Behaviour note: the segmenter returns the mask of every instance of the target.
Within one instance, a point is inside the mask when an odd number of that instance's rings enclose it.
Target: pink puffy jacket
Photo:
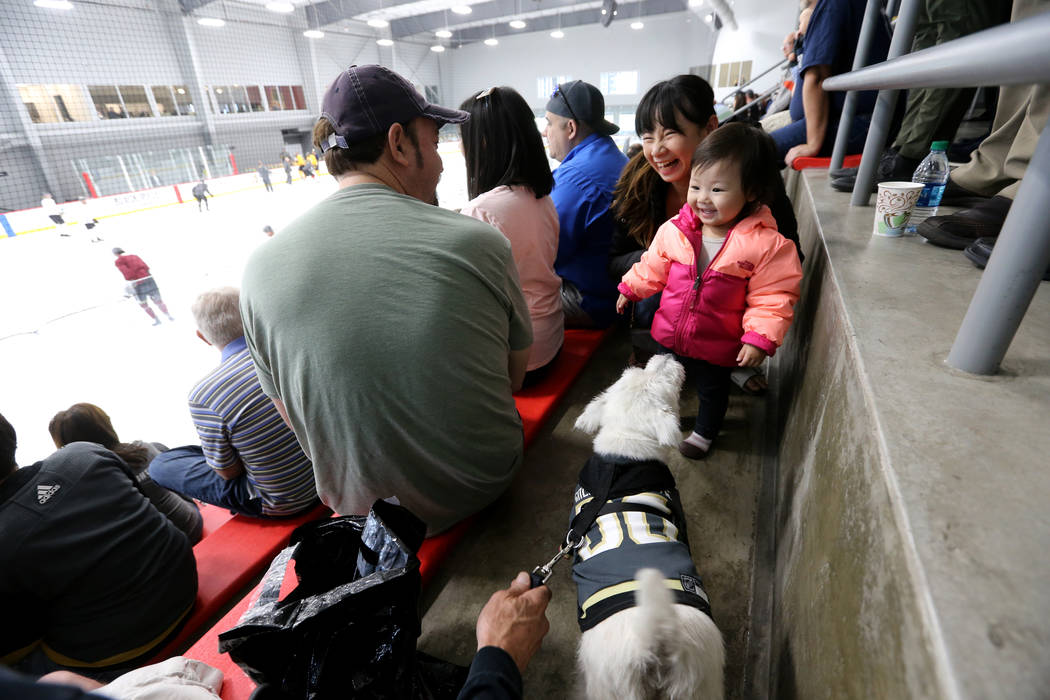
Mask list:
[[[652,338],[679,354],[723,366],[734,366],[743,343],[754,345],[772,356],[783,340],[793,318],[793,307],[798,297],[802,272],[794,244],[780,235],[768,207],[762,206],[759,211],[736,224],[729,232],[720,250],[700,276],[696,269],[697,251],[701,248],[702,224],[687,203],[679,213],[659,228],[650,247],[622,279],[618,290],[634,302],[664,291],[651,330]]]

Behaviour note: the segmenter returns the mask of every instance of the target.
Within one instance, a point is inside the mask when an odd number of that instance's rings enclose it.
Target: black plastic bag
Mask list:
[[[219,652],[228,654],[257,683],[267,685],[293,700],[326,700],[330,698],[455,698],[464,682],[468,669],[417,654],[415,648],[420,629],[418,602],[420,587],[419,561],[415,554],[425,534],[425,525],[405,508],[378,500],[367,517],[351,516],[319,520],[300,526],[293,534],[289,546],[276,557],[262,580],[259,597],[234,628],[219,635]],[[298,586],[282,600],[277,600],[289,560],[294,561]]]

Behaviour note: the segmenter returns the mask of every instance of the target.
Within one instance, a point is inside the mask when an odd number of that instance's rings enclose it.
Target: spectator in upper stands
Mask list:
[[[608,267],[609,274],[619,280],[639,260],[652,241],[659,226],[678,213],[686,202],[689,183],[691,161],[694,150],[718,125],[713,106],[713,90],[705,80],[695,75],[680,75],[656,84],[645,93],[636,112],[636,131],[642,137],[643,153],[629,163],[616,187],[613,205],[616,226]],[[642,365],[652,353],[661,351],[652,339],[649,330],[660,300],[659,294],[632,305],[631,334],[634,361]],[[792,204],[781,183],[770,208],[780,233],[797,244],[797,225]],[[749,367],[734,371],[733,381],[747,393],[761,393],[767,388],[764,376]]]
[[[201,515],[193,501],[163,487],[154,482],[149,475],[147,468],[151,460],[167,448],[162,444],[137,441],[126,443],[120,441],[108,415],[98,406],[88,403],[78,403],[55,414],[47,427],[57,449],[74,442],[94,442],[113,452],[123,460],[141,490],[159,511],[165,515],[189,540],[194,545],[201,539],[203,523]]]
[[[438,127],[468,119],[464,112],[430,104],[402,76],[375,64],[343,70],[326,92],[313,136],[340,188],[254,252],[245,270],[241,307],[247,341],[264,390],[284,414],[313,462],[320,499],[340,514],[366,514],[375,499],[394,496],[427,524],[432,535],[490,503],[508,486],[522,460],[522,425],[511,392],[522,384],[532,339],[528,308],[519,286],[509,241],[491,226],[434,205],[442,166],[438,148]]]
[[[10,423],[0,414],[0,598],[3,602],[3,623],[0,627],[0,662],[37,675],[66,667],[99,679],[110,679],[153,654],[175,632],[194,604],[197,584],[196,567],[192,549],[185,536],[151,504],[138,488],[119,457],[99,445],[83,442],[72,443],[39,462],[18,470],[15,460],[16,434]]]
[[[239,309],[239,293],[236,288],[226,287],[202,293],[192,307],[198,337],[221,352],[222,362],[195,386],[189,396],[190,413],[202,444],[180,447],[158,454],[149,465],[149,472],[154,481],[174,491],[245,515],[275,517],[294,515],[314,505],[316,501],[312,464],[273,404],[264,393],[246,345]]]
[[[554,184],[551,196],[559,217],[560,237],[555,269],[562,279],[562,295],[566,327],[608,327],[615,319],[616,286],[606,273],[605,268],[613,233],[613,219],[609,209],[614,187],[627,161],[610,137],[620,129],[617,125],[605,120],[604,99],[597,87],[576,79],[557,86],[546,106],[546,136],[551,158],[562,162],[553,174]]]
[[[876,175],[876,182],[889,181],[910,181],[914,171],[930,150],[931,142],[941,140],[952,141],[974,98],[976,88],[917,88],[907,91],[907,100],[900,130],[892,144],[883,151]],[[915,52],[971,34],[1008,19],[1008,4],[1003,0],[941,0],[934,2],[925,2],[920,10],[911,51]],[[830,184],[835,190],[852,192],[856,177],[855,173],[847,173],[833,179]]]
[[[851,70],[867,0],[818,0],[805,31],[802,57],[799,67],[799,75],[790,106],[792,123],[771,132],[780,155],[788,165],[797,157],[826,156],[831,154],[845,97],[845,92],[827,93],[821,86],[825,79]],[[862,150],[877,95],[876,91],[858,92],[856,114],[850,128],[847,151],[854,154]],[[869,64],[885,60],[889,44],[889,29],[882,14],[876,25],[869,54]]]
[[[917,233],[935,245],[955,249],[965,249],[984,237],[986,245],[980,258],[987,259],[988,251],[1001,230],[1050,114],[1050,89],[1046,83],[1031,85],[1010,85],[1001,87],[991,133],[970,156],[969,162],[952,171],[942,200],[944,204],[967,205],[971,207],[951,214],[931,217],[917,226]],[[1011,21],[1018,21],[1046,10],[1046,0],[1015,0],[1012,6]]]
[[[468,97],[460,107],[472,117],[460,125],[470,201],[461,209],[461,213],[491,224],[508,238],[531,319],[533,338],[524,385],[529,386],[541,380],[561,350],[564,334],[564,317],[561,298],[561,281],[554,268],[559,242],[557,213],[550,195],[553,180],[541,137],[535,126],[532,110],[521,95],[510,87],[493,87]]]

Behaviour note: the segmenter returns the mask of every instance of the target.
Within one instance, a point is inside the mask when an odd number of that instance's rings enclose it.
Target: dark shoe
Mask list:
[[[858,169],[857,167],[845,167],[841,168],[829,170],[829,179],[836,179],[847,176],[856,176]]]
[[[941,201],[941,205],[954,206],[973,207],[986,201],[990,198],[965,189],[956,183],[949,176]]]
[[[995,238],[979,238],[969,245],[964,251],[964,255],[977,267],[981,269],[985,268],[994,246],[995,242]],[[1050,268],[1049,266],[1042,276],[1042,281],[1050,281]]]
[[[997,196],[986,200],[971,208],[962,210],[951,215],[930,217],[918,225],[916,232],[935,245],[953,249],[962,250],[979,238],[994,238],[998,236],[1012,203],[1011,199],[1001,196]]]
[[[854,190],[856,178],[856,174],[851,175],[847,175],[831,180],[830,185],[834,190],[842,192],[851,192]],[[877,191],[877,182],[872,184],[871,192],[876,193]]]
[[[910,182],[915,169],[920,161],[905,157],[891,149],[887,149],[881,157],[872,188],[872,193],[877,193],[877,182],[898,181],[905,181]],[[852,173],[844,173],[838,177],[834,177],[830,184],[833,189],[843,192],[852,192],[855,186],[857,172],[855,168]]]
[[[693,444],[683,440],[679,446],[679,452],[685,457],[692,460],[703,460],[707,455],[709,450],[705,450]]]

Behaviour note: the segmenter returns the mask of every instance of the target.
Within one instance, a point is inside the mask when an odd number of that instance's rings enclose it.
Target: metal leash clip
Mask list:
[[[571,558],[572,554],[582,545],[583,541],[582,537],[575,543],[571,541],[571,533],[566,538],[566,542],[556,554],[545,564],[534,568],[530,575],[530,588],[534,588],[547,583],[553,572],[553,568],[559,560]]]

